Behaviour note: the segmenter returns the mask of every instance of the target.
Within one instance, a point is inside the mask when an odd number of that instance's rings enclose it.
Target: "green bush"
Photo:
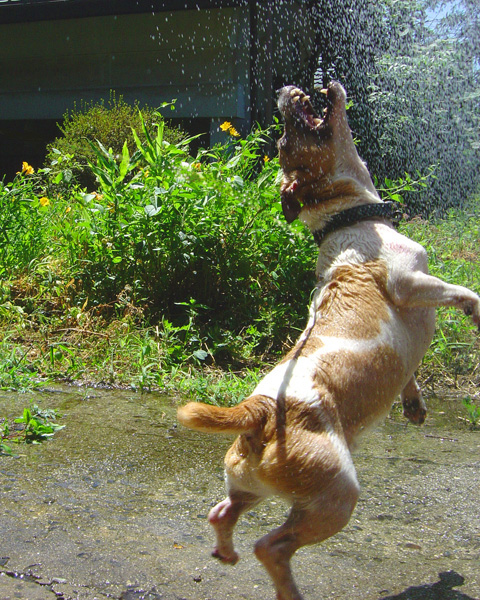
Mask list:
[[[195,159],[188,154],[189,139],[173,144],[165,139],[163,122],[159,122],[155,136],[151,136],[144,122],[141,131],[145,140],[135,133],[137,151],[131,155],[125,143],[119,161],[112,152],[100,145],[96,149],[97,164],[92,169],[99,183],[98,194],[79,193],[67,220],[61,222],[64,246],[77,267],[76,277],[79,303],[88,300],[90,306],[119,306],[119,297],[141,307],[151,321],[165,317],[177,323],[188,321],[193,304],[196,312],[196,326],[208,332],[212,346],[220,354],[231,351],[239,333],[261,321],[268,332],[263,339],[278,346],[293,325],[303,327],[309,295],[313,283],[314,251],[312,243],[301,226],[287,226],[280,214],[276,177],[278,172],[278,161],[263,161],[262,150],[269,134],[263,131],[254,131],[246,138],[214,151],[201,151]],[[146,165],[140,172],[138,164]]]
[[[95,177],[90,168],[90,163],[95,162],[95,152],[92,146],[97,140],[107,149],[111,148],[114,156],[120,156],[125,141],[130,152],[134,151],[136,147],[132,132],[132,127],[140,132],[141,140],[145,140],[141,126],[142,118],[148,132],[153,130],[158,118],[155,109],[145,106],[140,109],[138,103],[131,105],[125,102],[121,95],[118,100],[113,92],[107,104],[103,101],[87,104],[82,104],[80,108],[66,113],[62,123],[58,125],[63,135],[59,136],[47,146],[45,166],[49,171],[48,177],[50,181],[62,179],[68,183],[70,179],[92,191],[96,186]],[[164,137],[174,144],[187,137],[181,129],[166,125]]]
[[[261,353],[282,348],[305,324],[309,295],[314,284],[315,246],[301,224],[287,225],[282,217],[278,191],[278,161],[265,159],[264,148],[271,143],[272,131],[255,130],[244,139],[231,135],[224,146],[200,151],[195,158],[190,155],[188,138],[172,143],[161,115],[153,114],[156,124],[153,131],[139,112],[139,127],[131,131],[135,148],[129,149],[128,140],[117,151],[96,141],[88,143],[91,156],[88,168],[96,181],[96,190],[92,193],[60,176],[57,184],[49,171],[19,174],[12,184],[0,188],[4,238],[8,234],[8,241],[0,249],[3,271],[13,283],[4,286],[3,299],[7,316],[12,304],[21,306],[30,325],[56,323],[57,327],[77,327],[80,319],[94,316],[109,320],[130,315],[145,325],[158,326],[160,342],[164,336],[176,338],[164,360],[166,365],[190,361],[252,360]]]

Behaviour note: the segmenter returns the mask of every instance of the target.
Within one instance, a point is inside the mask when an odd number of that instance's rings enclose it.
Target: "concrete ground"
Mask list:
[[[235,541],[242,558],[234,567],[221,564],[209,556],[214,537],[205,518],[211,506],[223,497],[222,459],[230,440],[221,437],[192,433],[175,424],[175,401],[159,395],[117,391],[86,390],[66,387],[35,394],[0,394],[0,416],[18,416],[31,399],[43,407],[59,408],[65,428],[41,446],[16,446],[17,457],[0,456],[0,600],[105,600],[262,600],[274,597],[271,584],[252,552],[254,541],[283,521],[287,508],[277,500],[264,503],[240,520]],[[363,492],[352,519],[342,532],[324,544],[299,550],[292,564],[305,600],[331,599],[340,600],[478,600],[480,596],[480,434],[439,422],[434,412],[422,429],[391,420],[368,434],[354,458]]]

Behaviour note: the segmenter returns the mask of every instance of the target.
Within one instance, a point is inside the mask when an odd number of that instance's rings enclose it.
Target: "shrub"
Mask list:
[[[103,101],[81,105],[80,109],[67,112],[62,123],[58,125],[63,135],[57,138],[47,146],[45,166],[49,171],[49,180],[61,180],[61,173],[67,181],[71,178],[83,187],[92,190],[96,187],[95,177],[89,165],[96,160],[95,153],[91,146],[98,140],[104,147],[112,149],[113,155],[120,157],[125,140],[130,153],[134,151],[136,147],[131,127],[140,132],[141,141],[146,141],[141,126],[142,119],[147,131],[153,131],[155,124],[158,120],[155,109],[147,106],[140,108],[138,103],[131,105],[125,102],[121,95],[118,100],[113,92],[107,104]],[[187,137],[181,129],[165,125],[165,138],[174,144]]]
[[[284,340],[293,323],[303,328],[308,297],[313,283],[314,250],[312,242],[300,226],[287,226],[280,214],[277,187],[278,161],[263,161],[262,150],[269,134],[264,131],[254,131],[246,138],[214,151],[201,150],[196,159],[188,155],[188,139],[172,144],[164,138],[163,122],[158,122],[156,136],[150,136],[146,123],[142,123],[143,140],[135,133],[137,151],[131,155],[125,143],[119,161],[112,152],[100,145],[96,149],[97,164],[92,169],[100,185],[97,193],[80,193],[66,222],[61,222],[72,262],[76,260],[77,302],[82,303],[88,298],[89,306],[120,307],[124,301],[140,306],[150,321],[168,317],[177,324],[188,321],[195,309],[195,325],[209,336],[211,349],[218,355],[231,351],[238,342],[237,334],[250,328],[252,338],[261,338],[255,333],[256,321],[262,320],[262,330],[267,329],[267,345]],[[138,164],[146,165],[140,172]]]
[[[4,223],[10,242],[3,246],[5,271],[13,281],[5,287],[3,301],[6,319],[13,320],[12,304],[22,307],[22,316],[33,327],[49,325],[63,330],[76,331],[85,317],[96,323],[118,317],[155,328],[158,343],[169,349],[161,360],[166,368],[186,362],[253,360],[262,353],[282,348],[305,324],[309,295],[314,283],[315,246],[301,224],[287,225],[282,217],[278,191],[278,161],[265,159],[264,148],[270,141],[271,131],[254,130],[245,140],[232,137],[223,147],[200,151],[194,159],[189,153],[189,140],[169,142],[163,119],[156,113],[153,133],[140,113],[140,128],[133,133],[134,151],[125,141],[118,154],[99,143],[89,145],[93,158],[89,167],[98,184],[95,192],[87,192],[76,184],[63,187],[52,182],[46,192],[44,174],[20,174],[11,186],[0,186],[0,203],[4,208]]]

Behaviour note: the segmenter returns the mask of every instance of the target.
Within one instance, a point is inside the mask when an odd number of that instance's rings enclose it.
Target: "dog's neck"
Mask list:
[[[369,244],[363,239],[361,232],[365,227],[369,229],[374,222],[382,222],[386,225],[391,226],[399,221],[400,213],[396,208],[396,203],[384,203],[373,187],[373,192],[360,185],[357,180],[349,178],[343,178],[334,183],[329,189],[330,193],[321,195],[318,199],[309,198],[303,205],[299,217],[302,222],[309,228],[321,249],[318,257],[316,273],[319,280],[324,280],[328,273],[329,269],[342,260],[341,256],[346,252],[353,262],[362,262],[374,259],[378,252],[378,248],[368,248]],[[356,235],[350,228],[348,236],[339,234],[345,229],[356,226]]]
[[[312,233],[317,245],[320,246],[326,236],[338,230],[358,223],[366,220],[379,219],[387,219],[393,223],[399,220],[400,214],[395,203],[391,202],[380,203],[376,202],[351,207],[333,215],[321,229],[314,230]]]
[[[384,204],[375,189],[371,190],[359,185],[355,179],[346,178],[329,183],[328,188],[323,188],[319,194],[312,194],[312,197],[303,199],[304,204],[299,217],[302,222],[307,226],[312,233],[324,229],[331,220],[344,211],[365,205],[374,204]],[[318,191],[312,186],[312,191]]]

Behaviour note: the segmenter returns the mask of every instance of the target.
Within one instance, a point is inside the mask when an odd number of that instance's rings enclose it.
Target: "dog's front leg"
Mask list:
[[[448,284],[435,277],[420,271],[409,273],[395,274],[389,281],[389,289],[390,295],[396,305],[400,307],[411,308],[433,308],[441,306],[449,306],[459,308],[467,315],[472,316],[474,322],[480,330],[480,299],[477,294],[462,286]]]

